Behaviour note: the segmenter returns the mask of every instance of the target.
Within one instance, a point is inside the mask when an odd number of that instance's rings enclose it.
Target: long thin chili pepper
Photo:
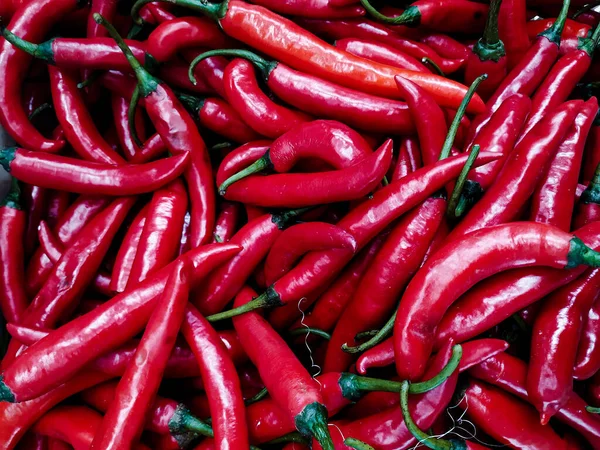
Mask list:
[[[190,156],[186,153],[181,153],[175,156],[161,160],[144,164],[115,166],[102,163],[83,161],[67,157],[45,153],[34,152],[20,148],[8,148],[0,151],[0,163],[12,176],[26,183],[38,183],[47,188],[62,190],[86,194],[105,195],[134,195],[153,191],[180,176],[189,164]]]
[[[107,411],[90,447],[103,450],[129,448],[140,438],[147,413],[158,390],[169,354],[174,346],[177,335],[183,321],[189,293],[190,277],[185,260],[178,260],[170,271],[163,296],[157,303],[145,329],[134,359],[128,366],[116,390],[114,399]]]
[[[438,33],[428,33],[418,38],[419,41],[427,45],[443,57],[451,59],[466,60],[469,54],[469,50],[467,46],[451,37],[446,34]]]
[[[578,380],[591,378],[600,368],[600,339],[598,339],[598,331],[600,328],[600,301],[597,299],[587,313],[583,312],[583,325],[573,371],[573,377]]]
[[[111,103],[115,127],[119,141],[120,146],[126,159],[130,161],[136,154],[140,152],[140,147],[137,143],[134,135],[129,125],[129,118],[128,114],[129,108],[129,102],[126,98],[114,93],[111,97]],[[145,139],[145,124],[140,110],[135,115],[135,119],[133,125],[135,128],[135,133],[141,139]]]
[[[18,393],[13,398],[18,401],[38,396],[67,380],[88,363],[104,353],[123,344],[143,329],[153,309],[157,299],[163,291],[173,263],[147,279],[131,291],[116,296],[92,311],[69,322],[32,346],[16,360],[11,365],[3,374],[2,393]],[[241,250],[237,245],[227,244],[213,244],[197,248],[183,255],[178,259],[188,261],[192,267],[190,278],[196,283],[212,270],[226,261]],[[70,355],[56,358],[57,354],[64,355],[60,342],[70,342]],[[123,318],[118,323],[113,320],[116,316]],[[21,371],[28,374],[24,378]]]
[[[591,180],[581,196],[575,207],[575,212],[573,220],[573,227],[578,228],[584,225],[600,220],[600,197],[598,197],[598,192],[600,192],[600,163],[596,168],[593,179]]]
[[[526,15],[526,0],[503,0],[500,9],[498,17],[498,26],[499,36],[505,47],[508,61],[507,62],[508,68],[511,69],[516,66],[528,49],[530,45],[530,40],[527,31],[526,24],[527,20]]]
[[[220,210],[215,223],[215,229],[213,233],[213,242],[228,242],[238,229],[238,225],[240,213],[240,204],[223,201],[220,204]]]
[[[227,58],[220,56],[213,56],[215,57],[206,58],[199,62],[194,71],[194,75],[197,81],[204,80],[207,85],[222,98],[226,98],[223,83],[224,72],[229,62]],[[186,50],[182,52],[185,61],[187,62],[186,67],[187,80],[189,81],[189,64],[200,54],[205,53],[204,51],[200,52],[191,50]],[[197,86],[201,83],[197,85],[191,84],[191,86]]]
[[[27,218],[24,239],[23,243],[25,252],[26,259],[36,249],[37,243],[37,227],[45,215],[47,199],[49,192],[46,188],[32,184],[24,184],[22,190],[23,204],[26,210]]]
[[[61,216],[63,215],[70,205],[71,201],[71,196],[69,192],[61,191],[52,191],[49,196],[47,208],[45,217],[45,221],[52,227],[54,227]]]
[[[203,316],[193,307],[193,306],[188,305],[185,312],[185,317],[182,327],[182,333],[198,360],[200,371],[208,397],[216,444],[218,448],[246,448],[249,444],[243,399],[239,379],[234,365],[230,358],[217,333]]]
[[[238,0],[231,0],[225,3],[206,4],[195,0],[185,1],[185,6],[202,13],[219,22],[224,31],[230,36],[237,39],[294,68],[337,83],[347,87],[363,90],[371,94],[398,98],[393,76],[398,75],[407,77],[427,90],[444,106],[457,108],[466,90],[464,86],[435,75],[413,73],[370,62],[336,49],[317,38],[292,22],[264,8],[247,4]],[[468,108],[470,112],[483,112],[483,103],[479,97],[475,97]],[[134,6],[132,13],[136,18],[136,11],[148,1],[140,0]],[[288,42],[295,42],[297,46],[296,50],[290,51]]]
[[[283,2],[275,0],[257,0],[254,3],[269,9],[278,13],[284,15],[312,18],[321,18],[325,19],[357,17],[364,15],[366,11],[361,7],[352,3],[356,2],[349,2],[345,5],[335,5],[328,0],[310,0],[306,1],[300,0],[287,0]]]
[[[20,202],[20,191],[17,180],[13,178],[11,182],[11,187],[0,205],[0,262],[2,269],[0,277],[0,290],[2,294],[0,298],[0,312],[7,322],[20,323],[29,301],[25,288],[25,274],[23,241],[26,217]]]

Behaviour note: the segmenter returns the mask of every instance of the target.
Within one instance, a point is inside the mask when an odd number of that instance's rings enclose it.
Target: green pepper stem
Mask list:
[[[4,169],[6,171],[10,173],[10,165],[11,163],[14,159],[16,155],[17,147],[8,147],[0,151],[0,164]]]
[[[234,174],[225,180],[219,187],[219,194],[223,196],[226,192],[227,188],[234,183],[238,181],[251,175],[255,174],[272,167],[272,163],[270,157],[270,153],[267,149],[267,152],[263,156],[253,163],[244,169]]]
[[[296,416],[295,421],[296,429],[302,434],[306,436],[313,436],[319,443],[323,450],[334,450],[334,446],[328,429],[327,416],[327,410],[324,405],[315,402],[305,406],[301,413]]]
[[[567,258],[568,263],[564,268],[571,268],[576,267],[579,265],[586,265],[592,267],[600,267],[600,253],[585,245],[583,241],[577,237],[573,237],[570,242],[570,246]]]
[[[228,1],[225,0],[220,3],[211,3],[205,0],[138,0],[133,6],[131,10],[131,15],[135,23],[141,25],[143,22],[142,18],[139,16],[139,12],[143,6],[149,3],[169,3],[180,7],[189,9],[202,14],[214,20],[218,21],[224,17],[228,8]]]
[[[364,7],[368,14],[378,21],[389,24],[397,25],[416,26],[420,23],[421,15],[418,7],[410,6],[405,9],[403,13],[396,17],[390,17],[382,14],[373,7],[368,0],[360,0],[361,5]]]
[[[374,347],[380,343],[389,336],[392,332],[396,317],[397,313],[396,310],[393,314],[383,327],[371,338],[367,341],[357,346],[351,347],[344,343],[341,347],[343,351],[352,354],[361,353]]]
[[[423,57],[421,60],[422,63],[429,66],[433,68],[434,72],[441,76],[445,77],[446,76],[442,69],[431,59],[428,57]]]
[[[375,450],[373,447],[357,439],[351,437],[344,439],[344,444],[347,446],[352,448],[356,450]]]
[[[245,304],[232,309],[215,314],[206,317],[209,322],[214,322],[230,318],[262,308],[267,308],[275,306],[281,306],[282,304],[278,296],[272,287],[269,287],[265,293]]]
[[[499,37],[498,24],[498,16],[502,0],[492,0],[490,3],[490,7],[483,36],[474,46],[473,51],[479,58],[482,61],[492,60],[490,61],[498,62],[502,57],[506,55],[505,46]]]
[[[551,27],[544,31],[538,34],[538,36],[543,37],[556,44],[556,45],[560,45],[561,37],[566,21],[570,4],[570,0],[563,0],[563,5],[561,10],[556,20]]]
[[[270,73],[276,66],[278,62],[269,61],[250,51],[241,49],[221,49],[217,50],[213,50],[205,52],[197,56],[190,64],[188,70],[188,76],[191,82],[195,85],[197,82],[194,72],[197,65],[203,60],[215,56],[225,56],[245,59],[249,61],[260,70],[262,78],[267,81]]]
[[[586,411],[593,414],[600,414],[600,407],[598,407],[586,406]]]
[[[591,57],[593,57],[596,48],[600,37],[600,23],[594,30],[591,36],[582,38],[579,39],[578,49],[585,51]]]
[[[298,432],[291,432],[287,434],[278,438],[272,440],[265,443],[267,445],[274,445],[278,444],[296,442],[294,443],[308,444],[308,441]]]
[[[370,339],[378,334],[380,330],[378,329],[372,329],[374,330],[363,331],[365,332],[360,332],[356,334],[354,339],[357,341],[361,341],[366,339]]]
[[[15,397],[10,388],[2,381],[3,377],[1,375],[0,377],[0,402],[4,401],[12,403],[15,403]]]
[[[480,84],[487,79],[488,75],[484,74],[474,80],[460,104],[449,130],[438,160],[446,159],[450,154],[461,121],[465,114],[467,106],[471,100]]]
[[[43,112],[47,110],[53,109],[53,104],[49,103],[43,103],[43,104],[36,108],[28,117],[31,122],[34,119]]]
[[[4,38],[16,48],[25,52],[38,59],[40,59],[50,64],[54,64],[54,53],[52,47],[53,39],[37,44],[27,41],[13,33],[4,26],[0,20],[0,32]]]
[[[331,340],[331,335],[325,331],[316,328],[306,327],[299,327],[289,332],[289,336],[292,337],[308,335],[313,334],[317,336],[321,337],[327,340]]]
[[[197,116],[200,110],[204,105],[206,99],[187,94],[180,91],[175,91],[176,96],[179,100],[184,106],[193,116]]]
[[[459,216],[456,211],[457,205],[463,193],[463,190],[468,174],[472,168],[480,150],[480,146],[477,144],[472,147],[468,159],[463,167],[452,192],[447,208],[447,214],[452,220],[456,220]]]
[[[20,199],[21,191],[19,186],[18,181],[15,177],[11,177],[11,186],[8,192],[4,198],[0,203],[0,207],[6,207],[17,210],[22,210]]]
[[[265,387],[255,395],[252,397],[244,401],[245,405],[247,406],[257,402],[261,400],[267,396],[268,395],[268,391],[266,387]]]

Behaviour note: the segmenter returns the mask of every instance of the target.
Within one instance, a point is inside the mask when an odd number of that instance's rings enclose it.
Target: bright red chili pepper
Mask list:
[[[328,345],[324,366],[324,372],[346,370],[354,359],[353,355],[342,350],[342,345],[345,344],[350,347],[356,345],[354,338],[356,334],[378,327],[389,317],[396,305],[399,296],[421,264],[428,248],[444,216],[447,202],[445,198],[429,198],[409,213],[396,225],[372,263],[363,276],[357,289],[338,321]],[[410,247],[410,252],[405,251]]]
[[[600,198],[598,194],[600,187],[600,163],[596,168],[593,179],[589,183],[586,189],[585,189],[575,207],[575,212],[573,220],[573,228],[578,228],[589,223],[595,222],[600,220]]]
[[[551,224],[566,231],[570,229],[575,200],[574,192],[577,186],[584,149],[586,139],[598,110],[597,100],[594,96],[583,105],[570,130],[564,137],[558,149],[542,183],[536,187],[532,197],[529,216],[532,221]]]
[[[163,291],[173,263],[153,275],[131,291],[118,295],[90,312],[69,322],[32,346],[14,362],[3,374],[2,386],[8,386],[11,393],[16,386],[17,392],[16,401],[22,401],[21,396],[33,398],[44,393],[68,379],[88,363],[104,353],[125,343],[145,326],[159,296]],[[196,283],[217,266],[223,263],[241,250],[237,245],[227,244],[211,244],[194,249],[178,258],[188,261],[193,267],[190,278]],[[69,342],[70,350],[67,358],[61,348],[61,342]],[[115,322],[115,317],[122,317],[121,322]],[[57,358],[57,354],[64,355]]]
[[[326,450],[332,450],[333,446],[327,424],[327,412],[319,386],[300,362],[285,342],[258,313],[249,313],[233,318],[234,326],[250,359],[256,366],[271,396],[289,416],[299,431],[306,436],[314,436]],[[251,300],[255,293],[249,288],[244,288],[236,297],[234,306],[239,306]],[[280,377],[281,370],[285,370],[286,377]]]
[[[227,3],[208,4],[195,1],[186,2],[186,6],[217,20],[228,35],[294,68],[351,88],[359,89],[371,94],[397,98],[398,94],[393,77],[399,75],[407,77],[427,90],[444,106],[457,108],[465,94],[466,87],[435,75],[415,73],[392,68],[352,56],[325,43],[294,23],[264,8],[247,4],[238,0],[232,0]],[[477,95],[470,104],[469,112],[483,112],[483,103]],[[142,0],[134,6],[133,13],[146,2]],[[289,42],[296,43],[294,51],[290,51]]]
[[[393,168],[388,172],[387,176],[390,181],[395,181],[402,178],[410,173],[414,172],[413,171],[412,163],[408,148],[414,142],[409,138],[402,138],[396,159],[393,163]],[[409,144],[409,139],[411,141]]]
[[[261,158],[269,149],[273,141],[262,140],[245,143],[244,144],[229,152],[223,159],[218,169],[216,176],[216,181],[217,185],[222,184],[229,177],[244,169],[249,165]],[[248,204],[243,206],[247,208]]]
[[[184,259],[174,263],[166,283],[164,293],[156,304],[137,349],[135,357],[128,366],[117,387],[114,399],[108,409],[90,447],[103,450],[129,448],[139,440],[147,414],[157,393],[169,355],[175,344],[176,338],[184,318],[190,286],[190,274]]]
[[[499,36],[505,47],[508,61],[508,68],[511,69],[516,66],[528,49],[530,45],[530,40],[527,31],[526,4],[526,0],[503,0],[501,4],[498,19],[498,26]]]
[[[126,159],[130,162],[134,156],[140,152],[140,147],[137,143],[129,127],[129,100],[117,94],[111,95],[111,103],[115,128],[118,138],[121,150],[122,150]],[[140,110],[136,110],[134,122],[135,130],[140,139],[145,139],[145,126],[144,119]]]
[[[361,7],[349,2],[345,5],[334,5],[330,0],[286,0],[282,2],[275,0],[257,0],[252,3],[257,4],[277,13],[284,15],[319,19],[346,18],[364,16],[365,10]]]
[[[102,27],[93,20],[92,13],[99,13],[105,17],[112,21],[117,14],[117,10],[118,0],[92,0],[90,11],[87,22],[87,33],[86,37],[90,38],[99,37],[106,37],[107,34],[103,27]]]
[[[482,197],[450,234],[450,239],[455,239],[481,228],[508,222],[515,219],[520,209],[531,195],[546,171],[582,105],[581,101],[576,100],[565,103],[548,114],[528,133],[508,156],[499,175]]]
[[[325,118],[337,120],[354,128],[383,133],[410,133],[415,130],[412,119],[406,103],[368,94],[361,91],[345,87],[303,72],[296,71],[281,63],[264,59],[257,55],[248,51],[239,50],[206,52],[194,73],[202,69],[201,65],[215,58],[205,56],[213,54],[231,54],[248,59],[258,70],[272,92],[284,102],[305,112]]]
[[[445,34],[431,33],[426,34],[426,35],[419,37],[419,41],[427,45],[443,57],[450,59],[457,59],[459,60],[468,58],[470,52],[468,47],[462,43]]]
[[[600,339],[598,339],[600,327],[600,301],[596,300],[587,313],[583,312],[583,326],[581,334],[573,371],[573,378],[579,380],[591,378],[600,368]]]
[[[156,133],[147,140],[135,155],[131,158],[130,163],[133,164],[140,164],[148,162],[156,159],[164,154],[167,150],[166,146],[160,135]]]
[[[226,98],[223,79],[225,70],[230,61],[227,58],[219,56],[204,59],[198,63],[193,72],[197,81],[204,80],[208,86],[222,98]],[[182,53],[186,62],[187,60],[186,73],[188,82],[189,80],[189,64],[200,54],[204,53],[204,51],[199,53],[198,51],[184,50]],[[199,86],[193,84],[190,82],[190,86]]]
[[[69,208],[71,201],[71,196],[69,192],[63,191],[53,191],[49,193],[47,209],[45,217],[45,221],[52,227],[55,226],[58,220],[65,212]]]
[[[24,235],[26,216],[20,205],[20,191],[17,181],[13,177],[10,191],[6,195],[0,205],[0,262],[1,266],[0,287],[1,294],[0,299],[0,311],[7,322],[20,323],[29,301],[25,288],[23,239]]]
[[[238,225],[241,209],[239,204],[224,201],[220,203],[220,210],[215,223],[215,229],[213,233],[213,243],[229,242],[238,229]]]
[[[221,342],[217,333],[203,316],[193,307],[193,306],[188,305],[185,312],[185,318],[181,330],[186,340],[197,358],[203,382],[208,398],[217,448],[246,448],[249,444],[244,405],[240,383],[235,367],[225,347]],[[244,339],[240,334],[240,342]]]
[[[27,216],[24,239],[23,242],[26,258],[34,252],[38,244],[37,237],[37,227],[45,215],[47,202],[47,198],[49,193],[48,189],[31,184],[23,184],[22,191],[23,203]]]
[[[572,19],[566,18],[564,29],[561,34],[561,38],[574,37],[578,37],[585,38],[590,30],[591,28],[588,24],[582,23]],[[532,20],[527,23],[527,32],[529,37],[533,39],[535,36],[551,27],[556,19],[554,18],[546,18],[548,19]]]

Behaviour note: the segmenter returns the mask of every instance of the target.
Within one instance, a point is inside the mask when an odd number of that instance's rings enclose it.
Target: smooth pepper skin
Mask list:
[[[412,70],[416,72],[430,73],[426,66],[413,56],[404,53],[392,46],[382,43],[365,39],[347,38],[336,40],[335,44],[336,48],[346,51],[354,55],[384,64],[404,69]]]
[[[597,299],[592,306],[586,316],[584,312],[583,326],[576,357],[573,375],[574,378],[579,380],[591,378],[600,368],[600,339],[598,338],[600,331],[600,300]]]
[[[336,4],[327,0],[310,0],[306,1],[300,0],[258,0],[252,3],[254,3],[281,14],[309,18],[320,18],[325,19],[340,18],[359,17],[365,15],[365,10],[361,7],[350,2],[346,2],[346,4]]]

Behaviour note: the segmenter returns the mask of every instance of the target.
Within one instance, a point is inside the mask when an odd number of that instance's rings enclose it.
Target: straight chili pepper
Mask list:
[[[104,353],[123,344],[143,329],[155,305],[157,298],[163,291],[173,263],[153,275],[129,292],[117,295],[92,311],[69,322],[29,348],[3,373],[2,392],[17,401],[21,401],[38,396],[67,380],[88,363]],[[193,266],[191,278],[196,283],[214,268],[223,263],[241,250],[237,245],[227,244],[213,244],[194,249],[179,258],[188,261]],[[70,342],[70,351],[68,357],[63,353],[61,342]],[[122,317],[118,323],[114,317]],[[28,374],[23,378],[21,371]],[[64,355],[57,358],[57,354]]]
[[[342,18],[357,17],[365,15],[365,10],[361,7],[348,2],[344,5],[334,5],[330,0],[310,0],[306,1],[298,0],[287,0],[283,2],[275,0],[258,0],[254,3],[269,9],[283,15],[311,18],[323,19]]]
[[[194,0],[186,2],[185,6],[206,15],[214,20],[218,20],[223,30],[230,36],[298,70],[335,82],[344,86],[365,91],[370,94],[399,98],[393,77],[397,75],[405,76],[429,91],[442,106],[457,108],[466,91],[464,86],[435,75],[414,73],[366,61],[330,46],[306,31],[298,25],[262,7],[247,4],[238,0],[232,0],[222,3],[208,4]],[[485,106],[479,97],[475,97],[470,104],[469,111],[475,113],[483,111]],[[141,6],[149,2],[142,0],[137,2],[132,11],[134,17]],[[294,42],[296,49],[290,52],[289,42]]]
[[[26,258],[34,252],[38,243],[37,240],[37,228],[45,213],[49,191],[43,187],[30,184],[24,184],[22,190],[22,201],[26,211],[27,216],[25,232],[23,244]]]
[[[0,290],[3,294],[0,298],[0,311],[7,322],[20,323],[29,301],[25,288],[25,276],[23,240],[25,228],[26,216],[20,205],[20,191],[17,180],[13,178],[11,182],[11,187],[0,205],[0,262],[2,269],[0,277]]]
[[[600,328],[600,302],[597,298],[587,313],[583,312],[583,325],[575,361],[573,372],[573,378],[579,380],[591,378],[600,368],[600,343],[598,331]]]
[[[61,191],[53,191],[49,193],[48,203],[45,217],[45,221],[52,227],[54,227],[59,218],[63,215],[70,205],[71,201],[71,196],[69,192]]]
[[[215,223],[215,229],[213,233],[213,242],[215,243],[228,242],[238,229],[238,225],[241,209],[239,204],[224,201],[220,203],[220,210]]]
[[[469,50],[467,46],[460,42],[445,34],[437,33],[430,33],[419,37],[419,41],[427,45],[443,57],[451,59],[467,59],[469,55]]]
[[[175,344],[176,338],[184,318],[190,285],[188,268],[184,259],[174,263],[169,275],[162,298],[158,300],[146,327],[133,361],[129,364],[116,390],[114,399],[111,403],[89,449],[99,449],[103,450],[129,448],[138,441],[141,435],[145,419],[153,400],[157,393],[168,358]]]
[[[121,150],[123,151],[125,157],[129,162],[140,151],[140,147],[136,141],[135,136],[129,126],[129,102],[126,98],[114,93],[111,97],[111,103],[115,128],[118,138]],[[144,119],[140,110],[136,110],[133,126],[135,127],[135,132],[140,139],[145,139],[145,126]]]
[[[139,241],[143,231],[149,207],[147,204],[138,212],[130,224],[126,233],[121,243],[113,264],[110,286],[111,290],[117,293],[125,291],[131,271],[132,265],[135,259]]]
[[[503,0],[500,9],[498,19],[498,26],[499,36],[505,47],[508,61],[507,65],[510,70],[517,65],[530,46],[530,40],[527,31],[526,4],[526,0]]]

